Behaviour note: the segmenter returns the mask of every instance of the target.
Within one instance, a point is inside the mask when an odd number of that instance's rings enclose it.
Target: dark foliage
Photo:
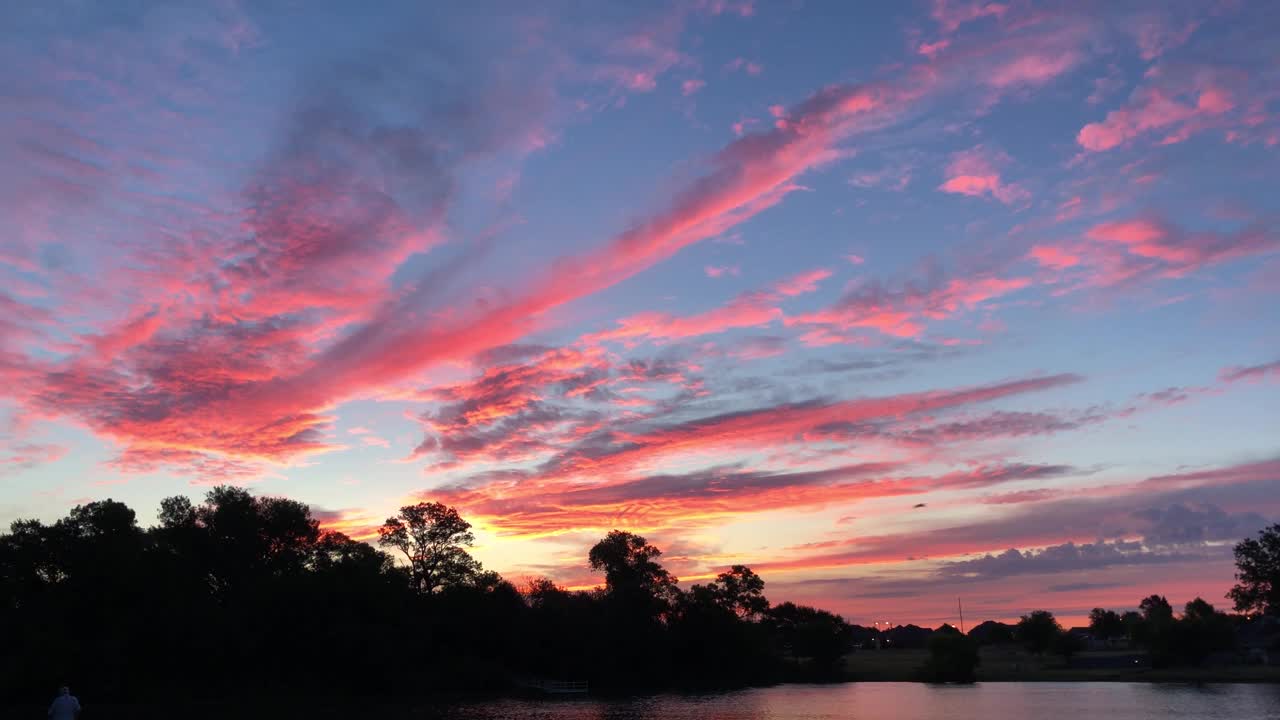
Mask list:
[[[786,658],[802,670],[798,674],[793,670],[791,677],[812,677],[816,679],[835,679],[841,676],[840,660],[852,645],[851,627],[839,616],[826,611],[789,602],[785,602],[770,609],[764,622],[770,633],[777,639]]]
[[[1015,635],[1028,651],[1037,654],[1042,654],[1052,648],[1056,638],[1063,633],[1063,629],[1051,612],[1043,610],[1036,610],[1027,615],[1022,616],[1015,630]]]
[[[1117,640],[1126,636],[1126,627],[1122,616],[1114,611],[1101,608],[1094,608],[1089,614],[1090,622],[1089,628],[1092,635],[1100,640],[1107,641]]]
[[[1199,597],[1187,603],[1181,616],[1176,616],[1172,606],[1163,596],[1151,595],[1139,602],[1140,612],[1127,612],[1123,615],[1096,608],[1091,615],[1091,631],[1095,637],[1104,637],[1095,626],[1100,624],[1109,628],[1113,622],[1118,622],[1121,634],[1130,637],[1134,645],[1148,650],[1154,667],[1165,667],[1177,665],[1200,665],[1214,653],[1232,650],[1235,646],[1235,626],[1231,618]]]
[[[975,671],[980,663],[978,642],[970,636],[963,635],[949,625],[945,625],[930,638],[928,645],[930,656],[921,672],[923,679],[928,682],[949,682],[970,683],[975,681]],[[946,633],[945,628],[951,631]]]
[[[852,648],[930,648],[923,678],[935,681],[972,681],[979,645],[1018,641],[1035,653],[1075,654],[1083,638],[1063,631],[1049,611],[1033,611],[1013,627],[988,620],[965,636],[947,624],[936,630],[909,625],[883,630],[851,626],[836,614],[788,602],[770,606],[761,578],[741,564],[685,591],[659,562],[662,552],[638,535],[614,530],[591,549],[586,562],[606,577],[604,588],[571,592],[546,579],[533,580],[521,591],[470,557],[471,527],[454,509],[434,502],[407,506],[379,529],[379,544],[403,554],[404,566],[380,549],[321,528],[305,504],[219,486],[197,504],[178,496],[162,501],[156,527],[141,528],[133,510],[111,499],[79,506],[58,522],[17,521],[0,540],[0,704],[42,700],[58,682],[68,682],[97,702],[138,699],[227,700],[268,695],[430,695],[504,690],[523,678],[588,680],[595,691],[725,688],[784,680],[843,680],[843,656]],[[1089,637],[1108,641],[1123,638],[1149,651],[1154,665],[1199,664],[1235,644],[1234,620],[1197,597],[1178,616],[1166,598],[1154,594],[1123,615],[1099,607],[1091,613]],[[1260,613],[1275,612],[1273,576],[1279,525],[1236,547],[1241,583],[1231,593],[1239,608]]]
[[[1069,663],[1072,657],[1085,649],[1085,640],[1072,631],[1063,631],[1054,636],[1051,642],[1050,649],[1053,653],[1063,658],[1065,662]]]
[[[1237,569],[1236,577],[1239,582],[1229,591],[1228,597],[1233,601],[1237,612],[1280,616],[1280,524],[1275,524],[1261,531],[1258,538],[1245,539],[1234,547],[1234,552]]]
[[[407,506],[380,528],[379,544],[403,554],[404,566],[371,545],[320,528],[306,504],[284,499],[253,496],[240,489],[219,486],[196,505],[183,496],[165,499],[154,528],[140,528],[133,510],[111,499],[80,506],[52,525],[20,520],[0,540],[0,688],[0,703],[44,701],[54,685],[66,681],[95,703],[176,697],[186,702],[305,693],[311,695],[451,694],[505,690],[521,678],[588,680],[596,691],[731,687],[790,678],[823,679],[837,675],[850,641],[850,628],[838,615],[787,603],[771,609],[760,577],[739,565],[683,593],[658,561],[662,552],[637,535],[614,531],[590,550],[589,564],[606,575],[604,589],[572,593],[545,579],[532,581],[523,592],[474,560],[466,551],[473,540],[469,525],[454,509],[434,502]]]

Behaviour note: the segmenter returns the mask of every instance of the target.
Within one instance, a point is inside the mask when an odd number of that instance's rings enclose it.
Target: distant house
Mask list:
[[[932,629],[919,627],[913,624],[896,626],[883,633],[886,647],[893,648],[925,648],[934,631]]]
[[[1108,640],[1096,636],[1089,627],[1072,627],[1067,632],[1074,637],[1080,642],[1080,646],[1086,650],[1101,650],[1110,649],[1112,646]]]
[[[1237,646],[1247,662],[1254,664],[1264,664],[1268,665],[1280,663],[1280,618],[1272,616],[1261,616],[1241,625],[1237,629]]]
[[[996,621],[987,620],[969,630],[968,635],[982,645],[999,645],[1012,643],[1014,639],[1014,626]]]

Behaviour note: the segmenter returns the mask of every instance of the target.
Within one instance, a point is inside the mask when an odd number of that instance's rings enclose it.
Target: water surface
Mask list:
[[[1069,683],[989,683],[970,686],[932,686],[914,683],[861,683],[837,685],[790,685],[720,694],[688,696],[669,695],[623,700],[572,699],[566,700],[501,700],[459,705],[443,715],[451,720],[820,720],[832,719],[957,720],[1178,720],[1280,720],[1280,685],[1244,684],[1183,685],[1073,682]]]

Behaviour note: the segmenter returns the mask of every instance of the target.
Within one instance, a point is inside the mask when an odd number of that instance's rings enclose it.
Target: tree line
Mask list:
[[[966,636],[947,623],[935,631],[913,626],[901,626],[885,632],[860,627],[855,634],[865,645],[908,647],[928,647],[931,655],[919,673],[923,680],[972,682],[981,662],[980,647],[986,645],[1018,645],[1036,656],[1059,655],[1067,664],[1091,641],[1104,647],[1144,651],[1152,667],[1199,666],[1216,654],[1224,655],[1237,650],[1239,628],[1265,617],[1274,623],[1280,616],[1280,523],[1238,543],[1234,549],[1238,583],[1225,596],[1233,601],[1236,614],[1224,613],[1199,596],[1186,603],[1179,615],[1164,595],[1152,594],[1139,601],[1137,610],[1117,611],[1099,607],[1092,609],[1085,633],[1065,629],[1049,610],[1034,610],[1013,625],[988,620],[972,628]],[[1280,632],[1272,631],[1269,651],[1280,652]]]
[[[60,683],[73,683],[83,695],[105,700],[174,697],[223,699],[295,692],[349,694],[443,694],[502,691],[526,679],[587,680],[594,692],[731,687],[793,679],[836,679],[850,640],[850,626],[834,613],[791,603],[771,604],[763,594],[764,581],[746,566],[734,566],[709,582],[682,589],[659,561],[661,551],[638,535],[614,530],[592,548],[586,562],[606,578],[602,589],[572,592],[543,577],[519,587],[486,569],[467,551],[475,540],[470,526],[454,509],[435,502],[406,506],[380,527],[377,547],[322,528],[305,504],[289,499],[253,496],[241,488],[217,487],[199,505],[182,496],[162,500],[156,526],[142,529],[132,508],[112,500],[87,503],[52,524],[21,519],[0,540],[0,703],[42,698]]]
[[[936,631],[906,625],[886,632],[849,624],[838,614],[788,602],[770,604],[761,578],[748,567],[736,565],[709,581],[682,589],[660,562],[661,551],[636,534],[613,530],[591,548],[585,563],[605,576],[602,588],[572,592],[543,577],[518,586],[483,567],[468,551],[475,539],[469,523],[454,509],[435,502],[406,506],[379,528],[377,547],[322,528],[306,504],[287,499],[254,496],[242,489],[218,486],[199,503],[178,496],[162,500],[156,525],[142,529],[132,508],[110,499],[81,505],[53,524],[21,519],[0,541],[0,703],[29,701],[66,682],[98,700],[234,698],[293,693],[441,695],[505,691],[530,680],[586,680],[595,692],[725,688],[790,680],[844,680],[843,656],[855,647],[929,646],[932,652],[921,679],[971,680],[981,644],[1020,641],[1032,652],[1073,654],[1077,641],[1046,611],[1032,612],[1015,626],[987,621],[965,635],[946,625]],[[1226,644],[1235,620],[1197,598],[1177,618],[1165,598],[1152,595],[1132,614],[1095,609],[1090,625],[1099,638],[1124,637],[1148,649],[1156,662],[1198,662]],[[1279,614],[1280,525],[1236,548],[1241,581],[1232,595],[1241,611]]]

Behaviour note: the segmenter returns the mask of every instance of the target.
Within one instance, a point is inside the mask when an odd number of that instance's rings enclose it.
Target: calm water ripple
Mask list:
[[[495,701],[453,707],[444,716],[450,720],[812,720],[842,719],[871,720],[890,718],[906,720],[1096,720],[1280,720],[1280,685],[1215,684],[1202,686],[1110,683],[990,683],[971,686],[930,686],[912,683],[862,683],[830,686],[791,685],[721,694],[688,696],[668,695],[623,700]]]

